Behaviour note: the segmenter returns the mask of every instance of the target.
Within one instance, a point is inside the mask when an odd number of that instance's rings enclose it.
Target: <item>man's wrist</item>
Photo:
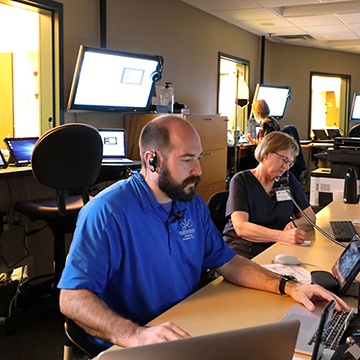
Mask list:
[[[284,295],[288,295],[285,288],[287,283],[290,281],[291,282],[296,282],[296,278],[291,275],[283,275],[280,280],[279,286],[279,290],[280,294]]]

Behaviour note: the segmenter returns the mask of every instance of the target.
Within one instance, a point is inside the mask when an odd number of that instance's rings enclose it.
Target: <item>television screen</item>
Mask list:
[[[79,51],[68,103],[68,110],[113,111],[123,111],[127,112],[147,110],[151,104],[154,82],[160,79],[162,70],[163,60],[161,56],[157,55],[149,55],[129,53],[104,49],[86,47],[81,45]]]
[[[257,84],[254,95],[254,101],[264,99],[268,105],[270,109],[270,116],[280,119],[284,116],[284,114],[287,102],[291,97],[291,91],[290,87],[286,86],[273,86],[269,85]]]
[[[360,120],[360,94],[354,94],[353,102],[352,104],[351,115],[350,120]]]

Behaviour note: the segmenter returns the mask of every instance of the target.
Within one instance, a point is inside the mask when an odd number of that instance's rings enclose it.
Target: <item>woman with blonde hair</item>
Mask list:
[[[270,111],[269,107],[265,100],[260,99],[254,102],[252,106],[252,112],[256,120],[256,121],[260,123],[260,129],[255,140],[251,138],[251,134],[247,133],[245,135],[249,142],[255,144],[259,144],[266,134],[270,133],[273,131],[280,131],[280,126],[277,120],[269,115]]]
[[[302,244],[305,240],[306,231],[313,228],[299,211],[278,181],[281,176],[286,175],[288,183],[285,188],[290,190],[293,197],[303,211],[312,221],[316,222],[316,217],[301,186],[293,174],[287,170],[293,165],[299,150],[298,143],[289,135],[278,130],[265,136],[255,151],[255,156],[259,163],[256,168],[239,172],[230,180],[229,197],[226,208],[226,216],[230,217],[223,233],[225,241],[235,252],[248,258],[252,258],[276,242],[281,242],[289,244]]]

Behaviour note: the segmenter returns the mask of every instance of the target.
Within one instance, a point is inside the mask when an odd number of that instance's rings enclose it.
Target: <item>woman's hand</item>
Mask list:
[[[291,224],[287,224],[283,231],[283,235],[281,239],[278,240],[281,242],[292,244],[299,244],[304,243],[306,237],[306,233],[305,231],[295,227],[291,222]]]

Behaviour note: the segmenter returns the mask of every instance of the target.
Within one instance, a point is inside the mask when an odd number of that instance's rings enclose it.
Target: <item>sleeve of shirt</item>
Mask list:
[[[92,201],[85,207],[81,210],[67,260],[58,288],[67,289],[86,289],[98,293],[102,293],[109,272],[110,254],[109,250],[110,246],[108,233],[109,227],[105,218],[104,211],[92,211],[93,206],[96,205],[96,201]]]
[[[203,213],[205,221],[204,225],[206,230],[205,233],[205,249],[203,265],[203,269],[214,269],[220,267],[229,261],[235,256],[235,252],[226,244],[222,236],[211,219],[209,210],[204,203]]]
[[[238,211],[243,211],[249,213],[250,209],[249,208],[248,196],[251,192],[250,188],[250,184],[247,184],[245,177],[243,173],[239,173],[233,177],[230,182],[229,191],[229,196],[226,207],[226,211],[225,216],[230,216],[233,212]]]

